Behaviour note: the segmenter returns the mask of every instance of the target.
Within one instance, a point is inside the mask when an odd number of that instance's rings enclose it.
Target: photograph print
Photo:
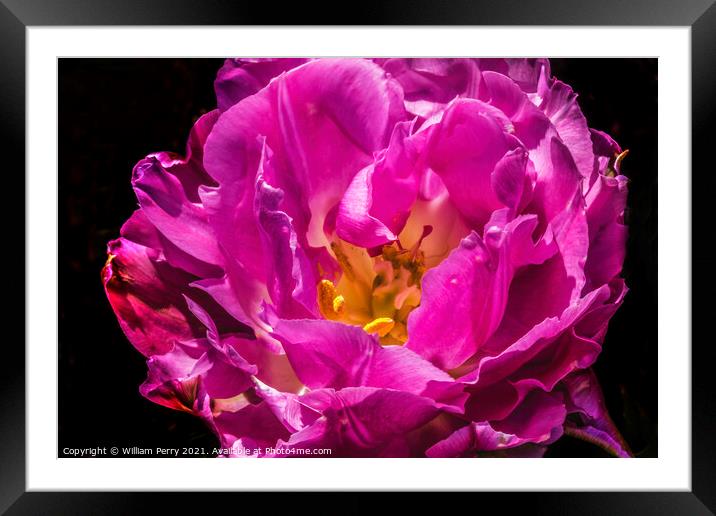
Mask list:
[[[354,58],[59,59],[59,457],[334,458],[657,457],[657,186],[657,60],[624,58]]]

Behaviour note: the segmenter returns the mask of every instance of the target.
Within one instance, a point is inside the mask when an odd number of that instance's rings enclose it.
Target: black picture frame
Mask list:
[[[472,504],[497,504],[509,513],[522,506],[539,514],[716,514],[716,398],[711,369],[716,362],[716,349],[706,335],[705,321],[713,306],[708,295],[713,289],[713,258],[708,252],[714,219],[707,197],[716,186],[711,150],[716,140],[716,94],[716,7],[713,0],[683,0],[679,2],[637,0],[626,3],[616,0],[595,2],[568,0],[507,1],[462,0],[450,2],[431,0],[381,2],[377,0],[358,3],[344,17],[322,6],[296,3],[278,8],[269,4],[226,0],[122,0],[0,0],[0,95],[4,170],[13,176],[11,197],[22,200],[23,207],[6,208],[5,242],[14,242],[9,273],[4,276],[6,292],[14,294],[12,304],[17,311],[24,310],[24,286],[17,271],[25,271],[25,226],[18,223],[18,213],[24,213],[24,180],[25,160],[25,31],[28,26],[97,25],[281,25],[286,23],[372,25],[650,25],[691,27],[692,119],[692,279],[692,405],[692,491],[686,492],[557,493],[473,493]],[[0,378],[0,444],[0,510],[12,514],[144,514],[149,502],[159,503],[167,514],[175,508],[189,509],[187,495],[175,493],[51,493],[25,492],[25,352],[18,338],[7,338],[3,353],[4,370]],[[359,513],[372,509],[374,502],[355,493],[342,497],[343,513]],[[237,495],[205,493],[203,503],[214,505]],[[314,505],[315,494],[296,494],[292,503]],[[240,494],[243,503],[263,503],[257,495]],[[6,326],[10,326],[23,315],[6,312]],[[686,180],[683,174],[663,170],[663,177]]]

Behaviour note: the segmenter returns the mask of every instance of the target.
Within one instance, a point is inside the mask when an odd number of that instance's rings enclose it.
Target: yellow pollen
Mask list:
[[[333,299],[332,306],[333,310],[336,314],[340,315],[343,313],[345,306],[345,300],[343,296],[342,295],[338,295]]]
[[[386,317],[379,317],[370,322],[363,326],[364,331],[368,333],[377,333],[380,337],[384,337],[389,334],[395,325],[395,321],[393,319]]]
[[[335,285],[329,280],[320,280],[318,287],[318,297],[319,309],[326,319],[335,320],[339,318],[344,308],[344,298],[336,293]]]

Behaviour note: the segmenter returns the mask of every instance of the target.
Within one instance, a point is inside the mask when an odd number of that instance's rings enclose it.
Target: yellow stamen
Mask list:
[[[318,286],[318,298],[319,308],[321,312],[327,319],[334,320],[338,319],[343,309],[344,300],[343,296],[337,295],[335,285],[329,280],[321,280]]]
[[[623,159],[628,155],[629,151],[630,150],[626,149],[619,154],[615,155],[613,164],[608,165],[606,172],[605,170],[605,175],[608,177],[615,177],[619,172],[620,166]]]
[[[395,325],[395,321],[393,319],[386,317],[379,317],[370,322],[363,326],[364,331],[368,333],[377,333],[381,337],[385,337],[392,330]]]
[[[320,280],[318,284],[318,305],[323,316],[327,319],[361,327],[369,334],[379,335],[381,345],[401,345],[407,341],[407,318],[410,312],[420,304],[420,282],[426,268],[424,252],[419,248],[423,240],[430,233],[431,227],[424,225],[422,235],[406,250],[399,241],[383,246],[379,255],[371,256],[367,250],[338,239],[331,243],[330,249],[341,269],[340,279],[335,283],[327,279]]]
[[[343,312],[345,307],[345,300],[343,296],[342,295],[338,295],[333,299],[332,304],[333,311],[340,316]]]
[[[623,159],[628,155],[630,149],[626,149],[618,155],[616,156],[615,161],[615,168],[621,167],[620,166],[620,165]]]

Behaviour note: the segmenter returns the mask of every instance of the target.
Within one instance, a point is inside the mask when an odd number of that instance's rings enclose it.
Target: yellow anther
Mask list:
[[[343,312],[345,307],[345,300],[343,296],[342,295],[338,295],[333,299],[332,304],[333,311],[340,316]]]
[[[628,154],[630,149],[626,149],[615,157],[615,168],[619,168],[622,161]]]
[[[318,302],[321,313],[328,319],[334,320],[338,318],[339,314],[339,310],[343,308],[343,297],[336,294],[335,285],[329,280],[323,279],[318,285]],[[341,301],[337,300],[341,297]]]
[[[379,317],[370,322],[363,326],[364,331],[368,333],[377,333],[381,337],[385,336],[393,329],[395,325],[395,321],[393,319],[386,317]]]
[[[615,177],[619,173],[618,171],[620,168],[622,160],[629,154],[629,150],[625,149],[624,151],[616,155],[615,155],[613,164],[608,165],[606,172],[605,170],[605,175],[608,177]]]

